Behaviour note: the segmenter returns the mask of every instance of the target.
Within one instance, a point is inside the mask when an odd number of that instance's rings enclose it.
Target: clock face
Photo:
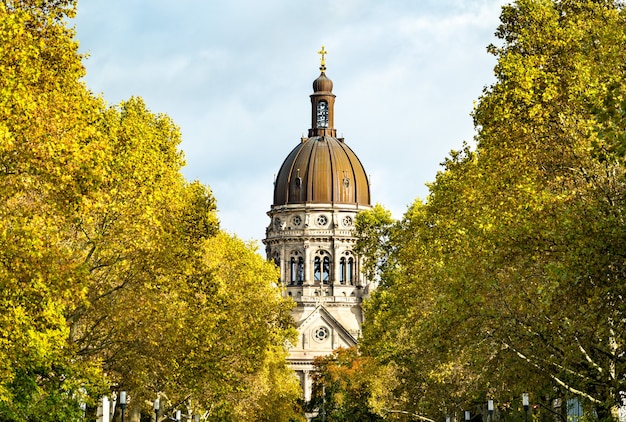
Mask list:
[[[328,126],[328,103],[325,101],[320,101],[317,106],[317,126],[323,128],[327,128]]]

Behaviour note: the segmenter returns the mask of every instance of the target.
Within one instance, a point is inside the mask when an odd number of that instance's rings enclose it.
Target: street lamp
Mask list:
[[[491,422],[493,418],[494,408],[494,401],[491,399],[489,399],[487,405],[488,403],[489,421]]]
[[[175,418],[176,422],[180,422],[181,420],[181,411],[179,410],[177,410],[175,414]]]
[[[160,406],[160,399],[157,397],[154,401],[153,410],[154,408],[155,416],[155,422],[159,422],[158,421]]]
[[[199,422],[200,420],[200,416],[199,414],[195,414],[194,417],[194,422]]]
[[[322,422],[325,422],[326,418],[325,401],[325,384],[322,384]]]
[[[450,422],[451,421],[450,416],[451,415],[446,415],[446,419],[445,417],[446,422]]]
[[[522,403],[524,408],[525,414],[525,421],[527,422],[528,420],[529,399],[529,393],[523,393],[522,396]]]
[[[125,411],[127,404],[127,396],[126,391],[121,391],[120,393],[119,402],[121,410],[121,422],[124,422],[125,412]]]
[[[471,421],[470,420],[470,411],[466,411],[464,412],[465,420],[467,422]]]

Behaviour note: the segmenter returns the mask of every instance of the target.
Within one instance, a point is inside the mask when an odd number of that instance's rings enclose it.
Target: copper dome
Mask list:
[[[333,83],[332,80],[327,77],[323,71],[318,78],[313,82],[313,91],[316,92],[332,92],[333,87]]]
[[[316,203],[349,204],[370,205],[370,194],[368,178],[360,161],[353,151],[341,140],[331,136],[316,136],[303,139],[301,143],[293,149],[283,163],[275,181],[273,205],[277,206],[291,204]]]

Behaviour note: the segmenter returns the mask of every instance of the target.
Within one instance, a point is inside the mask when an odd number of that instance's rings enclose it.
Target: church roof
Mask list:
[[[363,166],[357,156],[343,141],[331,136],[323,135],[303,139],[301,143],[292,150],[283,163],[277,176],[274,191],[274,205],[310,203],[356,204],[363,205],[370,205],[370,194],[369,183]]]

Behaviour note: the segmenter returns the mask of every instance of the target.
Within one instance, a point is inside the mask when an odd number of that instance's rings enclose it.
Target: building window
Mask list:
[[[297,279],[297,262],[296,258],[292,256],[290,262],[290,284],[295,284],[295,283]]]
[[[320,251],[315,257],[313,263],[313,271],[314,281],[317,283],[329,284],[330,280],[330,257],[328,253],[324,251]]]
[[[294,285],[295,284],[301,285],[304,281],[304,260],[302,256],[298,256],[299,254],[298,252],[294,252],[291,257],[289,263],[290,280],[290,284]]]
[[[345,252],[346,257],[341,257],[339,263],[339,280],[340,284],[345,285],[345,284],[354,285],[356,278],[356,271],[355,258],[350,255],[350,252]]]
[[[304,259],[301,257],[298,258],[297,278],[297,284],[302,285],[304,281]]]
[[[330,334],[330,330],[327,327],[321,326],[314,331],[314,339],[319,342],[325,341],[325,340],[329,338]]]
[[[322,275],[322,280],[323,284],[328,284],[330,279],[330,259],[327,255],[323,258]]]
[[[314,260],[314,281],[318,283],[321,279],[321,260],[319,256],[316,256]]]
[[[317,104],[317,128],[329,128],[328,104],[324,99]]]
[[[345,256],[340,258],[339,269],[339,278],[340,284],[345,285],[346,281],[346,260]]]
[[[347,267],[346,271],[347,275],[347,281],[349,285],[354,285],[354,259],[350,256],[347,261]]]

